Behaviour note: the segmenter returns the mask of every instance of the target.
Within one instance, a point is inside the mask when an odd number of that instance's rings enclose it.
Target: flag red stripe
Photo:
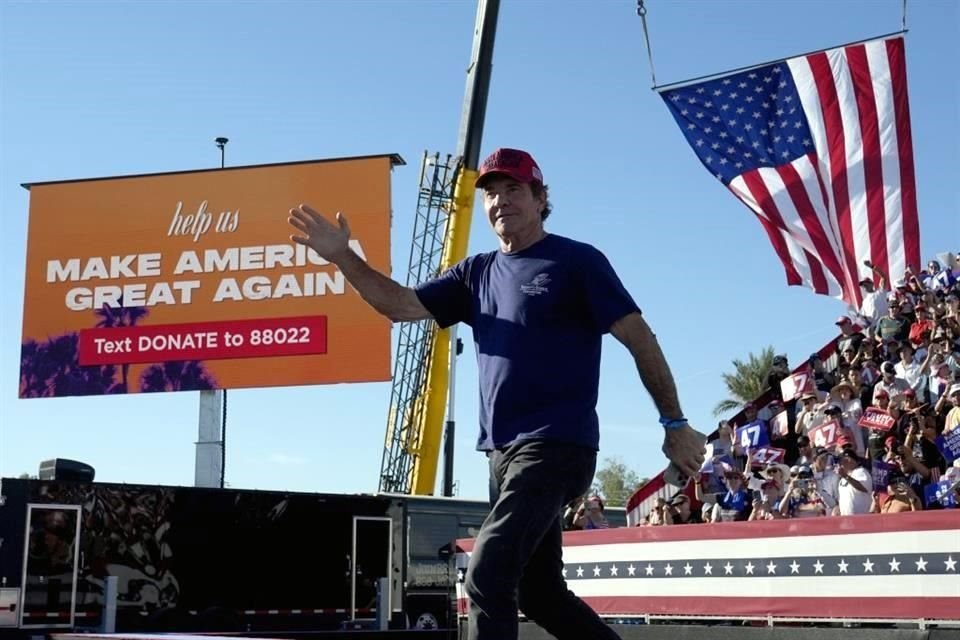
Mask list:
[[[886,41],[886,47],[893,91],[899,158],[901,203],[902,213],[903,239],[907,265],[918,273],[921,267],[919,232],[911,127],[906,75],[903,37]]]
[[[829,216],[830,207],[829,196],[823,177],[819,160],[816,155],[816,154],[812,153],[807,155],[814,169],[823,202],[824,209],[827,211]],[[846,289],[848,285],[846,280],[842,280],[841,284]],[[840,265],[842,270],[842,265]]]
[[[753,170],[745,173],[741,176],[757,204],[769,218],[757,215],[785,269],[788,285],[801,285],[803,281],[794,264],[780,230],[786,231],[786,226],[775,203],[757,170]]]
[[[810,270],[811,282],[814,291],[819,294],[828,295],[830,291],[829,285],[822,266],[818,258],[804,248],[804,253],[808,266]]]
[[[851,303],[855,298],[848,290],[847,283],[843,270],[827,237],[826,233],[810,199],[801,177],[792,163],[777,167],[777,172],[782,180],[818,254],[817,259],[812,260],[808,255],[808,260],[813,268],[814,260],[821,262],[840,284],[844,294],[843,299]],[[812,153],[807,155],[809,160],[815,167],[816,159]],[[829,291],[828,287],[825,292]]]
[[[832,256],[839,271],[837,278],[843,294],[843,300],[858,307],[862,300],[862,294],[860,290],[859,282],[860,278],[856,277],[857,273],[847,274],[837,256]],[[823,178],[819,161],[815,153],[809,153],[808,158],[811,163],[819,188],[825,211],[829,212],[830,208],[829,197]]]
[[[737,597],[733,594],[718,596],[596,596],[582,598],[600,615],[624,614],[683,615],[756,616],[770,614],[776,616],[797,616],[821,618],[944,619],[956,619],[956,610],[960,603],[960,598],[944,597],[905,597],[901,596],[881,597],[787,597],[780,596],[760,597]]]
[[[841,109],[829,61],[827,55],[823,52],[806,56],[816,85],[822,113],[829,154],[831,177],[830,182],[837,222],[839,226],[843,257],[846,270],[853,280],[858,280],[857,276],[858,272],[851,216],[847,177],[846,156],[846,146],[842,122]],[[859,306],[861,299],[859,288],[854,288],[855,303]]]
[[[785,275],[788,285],[795,286],[804,284],[804,280],[797,270],[792,260],[785,242],[779,230],[775,228],[773,224],[764,217],[757,215],[760,222],[768,236],[785,270]]]
[[[885,273],[890,274],[890,269],[886,233],[886,219],[884,201],[884,181],[882,169],[882,155],[879,135],[879,119],[871,74],[865,45],[847,47],[845,51],[853,84],[853,91],[857,102],[862,146],[862,162],[866,195],[868,229],[871,251],[871,261]]]

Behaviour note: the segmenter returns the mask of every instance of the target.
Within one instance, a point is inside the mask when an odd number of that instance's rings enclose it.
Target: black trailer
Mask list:
[[[48,631],[102,626],[107,577],[117,577],[116,631],[247,631],[320,630],[369,627],[375,616],[379,578],[389,578],[389,628],[451,628],[456,625],[452,541],[475,535],[488,509],[481,501],[392,495],[348,495],[2,478],[0,482],[0,630]]]

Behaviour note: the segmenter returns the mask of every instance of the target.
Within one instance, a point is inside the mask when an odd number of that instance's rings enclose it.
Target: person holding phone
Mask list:
[[[828,507],[819,493],[813,471],[810,467],[804,466],[799,469],[797,474],[791,477],[786,494],[779,504],[778,510],[781,517],[792,518],[820,517],[828,515]]]
[[[769,520],[782,518],[782,516],[779,510],[780,502],[778,495],[778,487],[775,481],[771,480],[767,480],[762,483],[760,490],[753,490],[753,508],[748,520]]]
[[[885,513],[897,513],[918,511],[923,509],[921,501],[904,475],[899,473],[891,473],[888,477],[886,490],[888,496],[881,502],[880,495],[875,495],[874,499],[876,508],[873,512]]]

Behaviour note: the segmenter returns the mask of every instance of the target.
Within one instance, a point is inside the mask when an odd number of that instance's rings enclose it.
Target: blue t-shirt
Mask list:
[[[437,278],[417,287],[418,298],[442,328],[462,321],[472,326],[478,362],[480,397],[478,450],[500,448],[520,439],[549,439],[599,448],[599,428],[596,410],[602,337],[614,322],[639,309],[603,254],[592,246],[550,233],[528,249],[508,254],[498,251],[468,257]]]

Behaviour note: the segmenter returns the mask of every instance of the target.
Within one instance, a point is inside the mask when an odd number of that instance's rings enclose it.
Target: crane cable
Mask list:
[[[655,77],[655,72],[651,46],[646,16],[647,11],[644,0],[637,0],[637,14],[641,19],[650,68],[652,83],[651,89],[655,89],[657,85]]]
[[[648,57],[651,75],[652,85],[651,89],[656,91],[657,85],[651,45],[646,17],[647,11],[645,4],[645,0],[637,0],[637,6],[636,13],[641,19],[643,31]],[[901,18],[902,32],[907,32],[907,4],[908,0],[902,0],[902,13]]]

